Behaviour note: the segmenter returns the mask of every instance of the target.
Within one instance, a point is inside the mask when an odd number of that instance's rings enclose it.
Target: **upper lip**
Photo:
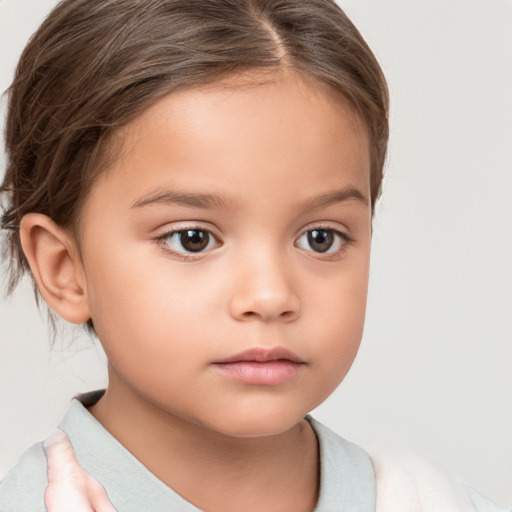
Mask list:
[[[215,362],[218,364],[247,361],[262,362],[266,362],[280,360],[287,360],[298,363],[302,363],[304,362],[299,356],[288,350],[282,347],[278,347],[270,349],[256,347],[240,352],[221,360]]]

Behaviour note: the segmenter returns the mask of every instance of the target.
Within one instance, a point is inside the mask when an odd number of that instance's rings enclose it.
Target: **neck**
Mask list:
[[[284,432],[275,435],[256,437],[236,437],[223,434],[163,410],[119,383],[110,372],[110,386],[100,401],[89,409],[92,415],[128,450],[159,479],[197,507],[204,510],[226,512],[243,510],[249,512],[259,510],[310,512],[315,507],[318,496],[319,467],[316,435],[307,421],[303,420]]]

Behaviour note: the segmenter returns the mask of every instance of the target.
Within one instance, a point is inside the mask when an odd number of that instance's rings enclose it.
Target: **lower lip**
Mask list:
[[[250,361],[239,361],[228,363],[217,363],[214,365],[220,373],[226,377],[242,382],[255,385],[264,385],[268,386],[281,384],[293,378],[300,371],[302,364],[288,360],[278,360],[262,362]]]

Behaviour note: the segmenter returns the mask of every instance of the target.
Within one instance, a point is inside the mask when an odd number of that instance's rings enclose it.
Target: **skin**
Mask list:
[[[83,208],[79,244],[44,215],[30,214],[22,220],[21,240],[43,297],[56,312],[71,322],[81,323],[91,318],[109,361],[109,386],[103,398],[89,412],[154,474],[199,508],[210,511],[312,511],[318,498],[318,451],[316,438],[304,416],[328,397],[344,378],[358,350],[364,324],[371,239],[371,210],[369,202],[369,147],[365,129],[342,96],[317,81],[282,70],[262,83],[223,83],[172,94],[159,101],[121,131],[122,149],[113,167],[98,178]],[[215,362],[253,347],[269,349],[281,346],[295,353],[302,362],[296,375],[279,385],[254,385],[230,379],[219,372]],[[160,201],[139,205],[164,191],[221,195],[224,204],[199,207]],[[164,234],[185,228],[208,230],[213,238],[205,251],[185,255],[177,235],[165,238]],[[308,242],[307,232],[326,228],[335,241],[327,252],[320,252]],[[353,196],[327,204],[303,205],[339,191],[357,191],[361,198]]]

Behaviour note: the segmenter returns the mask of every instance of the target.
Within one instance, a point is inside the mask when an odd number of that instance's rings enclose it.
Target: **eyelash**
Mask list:
[[[191,225],[189,226],[184,226],[174,230],[168,231],[156,237],[154,241],[164,249],[172,254],[181,258],[185,261],[195,261],[208,251],[201,250],[196,252],[186,252],[176,251],[170,248],[167,242],[173,236],[178,235],[186,231],[199,231],[208,234],[217,244],[221,244],[217,237],[210,230],[198,225]],[[297,248],[297,242],[304,236],[314,231],[325,231],[334,234],[338,239],[341,245],[339,249],[333,252],[319,252],[301,248],[310,253],[315,254],[325,260],[331,260],[336,259],[345,252],[348,247],[353,244],[355,240],[347,234],[342,232],[334,226],[328,225],[318,225],[303,231],[294,244]]]
[[[167,242],[172,236],[177,235],[186,231],[199,231],[207,234],[219,244],[220,242],[217,237],[213,234],[211,230],[198,225],[182,226],[178,229],[168,231],[156,237],[154,241],[164,249],[172,254],[181,258],[185,261],[196,261],[205,251],[189,252],[184,252],[176,251],[170,248]]]
[[[319,252],[306,249],[302,249],[310,253],[311,253],[324,260],[337,260],[347,249],[351,245],[355,242],[354,238],[336,228],[335,226],[327,224],[321,224],[319,225],[313,226],[302,232],[295,243],[296,247],[298,240],[309,233],[316,231],[325,231],[333,234],[339,239],[340,247],[336,251],[330,252]]]

